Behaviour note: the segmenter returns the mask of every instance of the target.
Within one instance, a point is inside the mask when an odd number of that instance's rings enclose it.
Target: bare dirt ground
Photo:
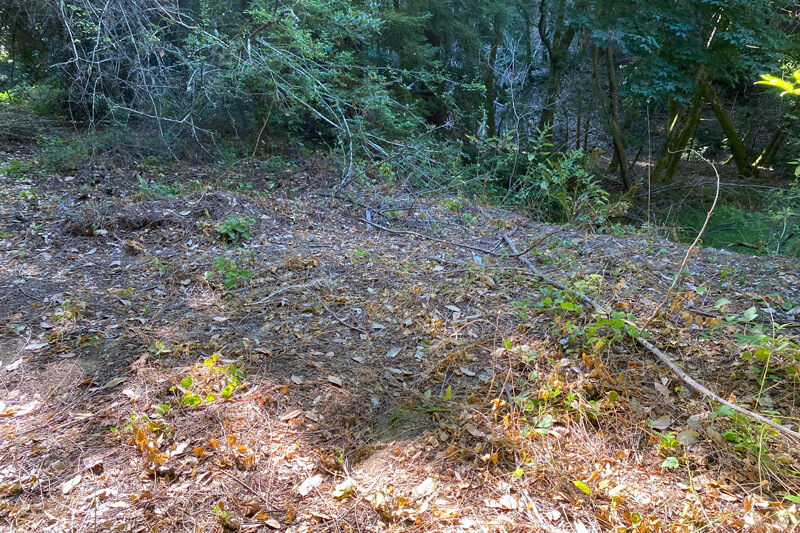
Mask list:
[[[108,169],[85,173],[0,177],[0,524],[5,531],[744,531],[792,531],[798,527],[800,444],[707,402],[636,345],[614,319],[604,323],[570,294],[547,287],[508,254],[496,257],[456,243],[503,254],[502,233],[507,233],[543,272],[621,313],[643,320],[665,296],[687,249],[658,236],[630,231],[607,235],[551,226],[464,200],[373,188],[348,200],[326,196],[334,182],[319,168],[269,173],[252,164],[229,169]],[[800,279],[799,261],[779,257],[759,258],[706,249],[693,254],[677,292],[650,328],[651,338],[685,370],[724,397],[773,417],[796,430],[800,421],[796,348]],[[225,220],[244,223],[234,243],[219,233]],[[33,156],[11,147],[2,160]],[[360,220],[365,217],[396,232],[383,231]],[[407,230],[435,237],[438,242],[399,232]]]

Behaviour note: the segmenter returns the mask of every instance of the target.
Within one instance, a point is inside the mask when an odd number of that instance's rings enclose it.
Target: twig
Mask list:
[[[41,298],[37,298],[29,294],[23,289],[21,285],[17,285],[17,287],[22,294],[32,300],[37,301],[41,300]]]
[[[311,291],[306,289],[306,293],[307,292],[318,299],[320,303],[327,312],[338,322],[347,328],[352,329],[361,333],[365,335],[369,335],[366,331],[356,326],[352,325],[337,317],[335,313],[329,308],[327,306],[319,295]]]
[[[297,285],[293,285],[282,287],[276,290],[267,296],[249,305],[258,305],[267,302],[275,296],[283,292],[294,289],[306,289],[320,284],[323,281],[318,279],[306,284]]]
[[[443,239],[438,238],[412,231],[400,230],[395,230],[375,223],[362,217],[360,220],[365,223],[376,228],[393,234],[402,235],[410,235],[452,246],[459,247],[483,253],[496,257],[501,257],[503,254],[482,248],[465,244],[457,243]],[[523,256],[540,244],[549,237],[561,229],[557,229],[546,234],[540,238],[522,252],[518,252],[514,249],[514,254],[506,257],[518,258]]]
[[[771,427],[777,431],[800,441],[800,433],[783,426],[757,413],[748,410],[724,399],[697,381],[682,370],[677,365],[670,357],[650,342],[639,335],[634,339],[649,351],[655,355],[664,363],[682,380],[693,389],[707,397],[719,403],[727,406],[737,412]],[[575,291],[541,273],[524,257],[519,257],[520,261],[524,263],[534,274],[545,282],[555,287],[569,292],[577,296],[586,303],[593,306],[597,311],[606,316],[610,316],[611,312],[603,306],[590,298]],[[503,237],[512,251],[516,252],[516,246],[505,233]],[[625,320],[626,325],[637,326],[631,322]]]
[[[362,217],[360,220],[365,223],[378,229],[391,233],[399,235],[409,235],[418,237],[453,246],[469,249],[474,251],[478,251],[485,254],[497,257],[502,255],[479,247],[457,243],[411,231],[399,230],[394,230],[370,221]]]
[[[685,372],[679,368],[671,358],[651,343],[639,335],[635,340],[655,355],[663,362],[679,377],[692,388],[704,395],[719,403],[727,406],[737,412],[771,427],[779,432],[792,437],[800,441],[800,433],[796,432],[769,419],[757,413],[748,410],[722,398],[718,395],[695,380]]]
[[[232,480],[236,482],[254,495],[265,504],[269,503],[260,493],[242,481],[235,476],[228,473],[221,469],[217,469],[217,471]],[[284,512],[281,509],[265,508],[264,511],[271,512]]]
[[[719,197],[720,187],[720,177],[715,165],[710,161],[702,156],[699,152],[692,150],[700,158],[711,166],[715,173],[716,177],[716,190],[713,202],[708,212],[705,220],[697,236],[687,250],[685,256],[671,285],[664,299],[656,308],[641,328],[642,334],[659,313],[663,307],[669,300],[679,280],[691,254],[704,233],[707,226],[712,216]]]
[[[265,129],[272,112],[272,106],[271,104],[267,117],[264,118],[263,125],[260,131],[256,141],[253,153],[251,157],[255,158],[258,149],[259,143],[260,145],[262,135]]]

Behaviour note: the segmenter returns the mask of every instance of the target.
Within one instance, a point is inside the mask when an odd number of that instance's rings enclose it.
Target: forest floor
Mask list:
[[[570,531],[791,531],[800,529],[800,444],[698,395],[627,335],[624,315],[641,323],[665,297],[688,248],[656,234],[622,229],[611,235],[541,224],[518,214],[443,196],[416,195],[374,186],[353,197],[329,197],[336,179],[320,165],[270,172],[245,162],[224,172],[205,168],[116,168],[12,177],[0,175],[0,531]],[[796,430],[800,421],[797,339],[800,303],[800,261],[779,257],[755,257],[704,248],[692,254],[678,288],[649,329],[650,339],[690,374],[722,396]],[[547,286],[507,251],[502,235],[506,233],[542,272],[568,286],[566,291]],[[621,315],[605,320],[575,295],[589,296]],[[36,156],[21,146],[0,154],[3,164]]]

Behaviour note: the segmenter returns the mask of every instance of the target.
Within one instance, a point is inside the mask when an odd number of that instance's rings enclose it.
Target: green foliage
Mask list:
[[[761,197],[749,202],[755,209],[749,210],[732,203],[723,203],[717,206],[703,237],[704,245],[712,247],[726,248],[745,253],[763,255],[776,253],[800,257],[800,181],[796,181],[787,189],[773,189]],[[682,241],[690,242],[696,235],[696,229],[702,226],[706,216],[706,207],[695,204],[680,211],[676,218],[676,224],[688,229],[678,234]]]
[[[39,142],[40,150],[40,161],[45,168],[58,172],[71,171],[82,167],[87,161],[89,154],[85,140],[79,136],[75,136],[71,139],[67,139],[61,136],[55,135],[40,136]]]
[[[13,182],[18,181],[24,178],[26,174],[32,171],[33,166],[30,162],[26,161],[12,160],[5,169],[6,178]]]
[[[230,398],[232,394],[243,386],[242,381],[245,375],[232,363],[226,363],[220,359],[219,354],[214,353],[209,357],[204,359],[202,365],[195,365],[192,375],[185,376],[178,385],[172,388],[173,392],[182,393],[181,403],[191,407],[213,402],[219,397],[225,399]]]
[[[183,193],[183,187],[178,183],[169,184],[153,181],[148,181],[141,177],[138,177],[138,184],[141,196],[147,197],[161,197],[165,196],[170,197],[176,197]],[[160,173],[159,178],[163,179],[164,175]]]
[[[248,240],[252,235],[251,227],[255,224],[255,220],[249,217],[243,216],[236,214],[229,214],[226,218],[216,224],[215,229],[222,239],[228,242],[234,242],[238,240]]]
[[[736,412],[728,406],[720,405],[710,416],[710,420],[721,420],[726,422],[727,430],[721,435],[732,444],[735,450],[748,455],[754,463],[760,463],[773,470],[778,466],[774,460],[774,456],[770,453],[767,445],[769,440],[774,439],[779,434],[768,426],[758,423],[747,417]]]
[[[779,96],[784,96],[788,94],[795,95],[800,95],[800,71],[795,71],[792,75],[794,82],[790,82],[774,76],[766,74],[761,74],[761,81],[756,82],[756,84],[771,86],[776,87],[782,90]]]
[[[548,220],[581,225],[603,223],[608,212],[609,194],[600,187],[597,181],[583,164],[584,156],[580,150],[573,150],[568,152],[542,159],[540,154],[531,154],[527,157],[530,163],[527,172],[519,182],[517,200],[529,209],[536,211]]]
[[[353,253],[353,262],[366,261],[370,260],[370,252],[360,247],[358,247]]]
[[[223,285],[229,289],[234,289],[241,283],[252,277],[252,272],[244,266],[238,266],[235,260],[219,256],[214,259],[213,270],[205,272],[206,278],[212,278],[215,272],[220,273],[224,276]]]

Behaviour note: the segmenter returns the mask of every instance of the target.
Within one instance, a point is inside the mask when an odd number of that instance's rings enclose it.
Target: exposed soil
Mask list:
[[[624,335],[616,337],[608,327],[591,341],[569,329],[597,321],[590,309],[569,307],[575,300],[538,281],[512,256],[495,257],[457,244],[501,252],[503,232],[510,233],[520,250],[537,243],[529,255],[541,270],[614,309],[644,319],[663,300],[687,249],[656,234],[605,235],[537,223],[520,214],[401,191],[376,189],[348,200],[327,195],[335,181],[318,168],[272,175],[244,164],[233,173],[186,167],[159,177],[136,168],[0,181],[0,523],[10,531],[657,531],[790,531],[800,514],[787,496],[800,496],[798,443],[715,409]],[[797,339],[800,261],[703,249],[691,255],[687,273],[649,333],[680,366],[719,394],[798,429],[797,354],[791,347],[772,350],[766,385],[758,386],[765,362],[744,358],[734,336],[761,324],[769,339]],[[231,215],[253,219],[252,236],[229,244],[221,238],[217,225]],[[378,229],[359,220],[364,215],[377,224],[433,236],[445,243]],[[718,322],[728,316],[742,317],[753,306],[759,314],[752,322]],[[139,181],[187,185],[178,190],[140,187]]]

